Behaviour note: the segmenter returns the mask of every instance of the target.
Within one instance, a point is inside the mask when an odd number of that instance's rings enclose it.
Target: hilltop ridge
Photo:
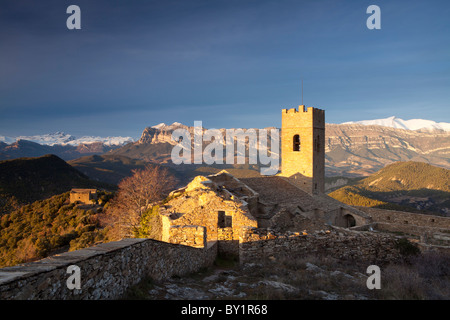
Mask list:
[[[343,187],[328,194],[337,200],[350,205],[356,206],[375,207],[396,210],[405,210],[410,211],[423,210],[427,212],[442,215],[450,215],[450,187],[448,183],[450,180],[450,170],[433,166],[425,163],[409,161],[407,162],[399,162],[389,165],[370,176],[352,185]]]

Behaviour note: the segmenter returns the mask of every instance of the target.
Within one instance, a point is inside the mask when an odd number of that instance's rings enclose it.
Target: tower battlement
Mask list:
[[[299,105],[298,109],[296,108],[282,109],[282,113],[286,114],[299,113],[309,113],[311,112],[324,113],[324,110],[316,108],[311,107],[307,107],[304,105]]]

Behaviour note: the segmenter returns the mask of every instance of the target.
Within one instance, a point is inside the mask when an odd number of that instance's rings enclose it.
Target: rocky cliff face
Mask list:
[[[169,126],[164,124],[161,124],[157,126],[145,128],[142,133],[141,138],[135,144],[145,144],[168,143],[174,145],[177,143],[171,138],[173,132],[177,129],[185,129],[189,131],[192,136],[195,128],[194,127],[190,127],[180,124],[176,123]]]
[[[327,124],[326,129],[326,147],[325,145],[327,171],[328,175],[367,175],[375,172],[388,164],[399,161],[420,161],[443,167],[450,168],[450,133],[442,130],[407,130],[373,125],[369,126],[357,124]]]

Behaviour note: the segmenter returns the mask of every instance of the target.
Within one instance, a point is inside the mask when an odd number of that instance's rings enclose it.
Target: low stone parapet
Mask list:
[[[262,228],[243,228],[240,237],[239,248],[240,250],[239,254],[240,264],[257,261],[272,256],[276,257],[282,255],[289,256],[315,254],[325,254],[340,259],[356,260],[371,263],[384,263],[397,261],[402,257],[397,246],[397,238],[389,235],[371,232],[359,232],[334,228],[330,230],[317,231],[311,234],[304,232],[288,232],[278,233],[274,230]]]
[[[175,275],[179,276],[197,271],[212,264],[217,256],[217,243],[209,243],[203,248],[196,248],[162,242],[150,239],[125,239],[120,241],[101,244],[97,246],[52,256],[38,261],[0,269],[0,300],[35,300],[108,299],[118,299],[131,287],[147,277],[159,280],[165,279]],[[71,286],[71,277],[75,277],[78,269],[79,288]]]

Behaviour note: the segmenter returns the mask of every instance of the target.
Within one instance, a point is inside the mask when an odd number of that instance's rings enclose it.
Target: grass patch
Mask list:
[[[222,268],[235,268],[238,263],[238,259],[236,256],[232,255],[218,255],[214,262],[214,266]]]
[[[125,300],[145,300],[149,299],[149,291],[154,287],[154,283],[152,278],[148,277],[146,277],[137,284],[136,285],[129,288],[125,294],[123,298]]]

